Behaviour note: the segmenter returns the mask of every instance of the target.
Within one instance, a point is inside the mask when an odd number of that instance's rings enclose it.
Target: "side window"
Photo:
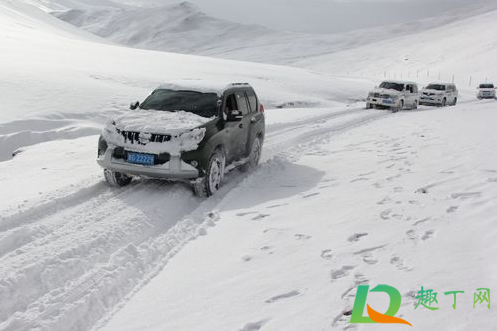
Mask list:
[[[235,94],[231,94],[227,96],[226,101],[225,107],[224,111],[226,112],[231,110],[235,110],[238,108],[237,105],[236,101]]]
[[[242,112],[243,115],[249,114],[250,110],[248,104],[247,105],[247,100],[244,92],[236,92],[236,99],[238,107],[238,110]]]
[[[257,106],[257,98],[254,92],[252,91],[247,91],[247,95],[251,112],[256,112],[258,111]]]
[[[410,84],[409,83],[406,87],[406,91],[410,93],[414,93],[413,86]]]

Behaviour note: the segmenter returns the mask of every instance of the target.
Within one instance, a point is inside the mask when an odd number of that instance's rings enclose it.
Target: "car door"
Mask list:
[[[406,92],[406,101],[405,105],[406,107],[410,107],[412,108],[416,99],[415,97],[414,88],[412,84],[407,84],[405,94]]]
[[[264,132],[264,114],[260,111],[259,106],[260,108],[259,102],[255,93],[252,89],[247,89],[246,94],[247,98],[250,109],[250,125],[247,150],[248,152],[251,148],[254,140],[257,134]]]
[[[250,123],[249,113],[249,109],[245,95],[242,91],[236,90],[233,90],[226,92],[223,104],[223,116],[226,120],[228,112],[235,110],[237,110],[241,112],[243,116],[240,121],[224,121],[223,130],[223,138],[226,154],[227,163],[231,163],[239,159],[244,156],[248,139]]]

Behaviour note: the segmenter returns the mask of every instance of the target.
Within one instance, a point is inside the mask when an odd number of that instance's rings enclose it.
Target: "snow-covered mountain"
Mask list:
[[[214,18],[204,14],[196,5],[186,2],[156,6],[142,7],[132,6],[118,2],[102,2],[95,6],[88,6],[88,0],[80,0],[81,4],[64,2],[66,10],[52,12],[55,16],[85,30],[123,45],[140,48],[190,54],[204,55],[225,58],[270,63],[291,63],[308,57],[332,53],[392,38],[411,34],[447,24],[478,13],[484,10],[477,5],[445,14],[439,17],[426,19],[422,21],[400,24],[333,35],[296,33],[276,31],[256,25],[246,25],[228,21]]]
[[[430,29],[400,36],[374,43],[340,51],[330,54],[305,59],[294,64],[322,72],[360,76],[375,77],[379,79],[386,77],[399,79],[403,78],[425,82],[441,80],[446,81],[453,80],[463,88],[473,88],[483,81],[497,81],[497,63],[495,57],[497,50],[497,44],[494,37],[497,33],[497,11],[494,3],[483,7],[484,11],[474,16],[459,19],[455,22]]]

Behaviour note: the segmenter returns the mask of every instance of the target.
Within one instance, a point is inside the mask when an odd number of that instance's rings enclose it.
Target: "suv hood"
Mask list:
[[[102,134],[103,137],[108,143],[128,149],[133,151],[158,154],[163,153],[168,153],[172,155],[178,155],[185,151],[189,151],[197,149],[199,144],[205,136],[206,129],[201,126],[211,121],[213,118],[207,118],[183,111],[173,112],[149,110],[136,110],[108,122]]]
[[[151,110],[145,110],[137,109],[115,119],[114,121],[115,127],[122,131],[129,131],[161,134],[178,135],[187,131],[205,124],[212,120],[192,113],[181,111],[175,112]]]
[[[391,95],[401,95],[402,93],[402,92],[392,89],[375,88],[369,93],[377,93]]]

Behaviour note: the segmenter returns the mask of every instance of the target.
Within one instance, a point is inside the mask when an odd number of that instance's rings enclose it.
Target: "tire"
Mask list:
[[[441,107],[446,107],[447,105],[447,99],[445,98],[442,100]]]
[[[206,172],[204,177],[199,178],[193,182],[193,186],[194,192],[198,197],[206,198],[212,196],[221,187],[223,176],[224,178],[225,160],[224,153],[220,150],[216,150],[211,156],[209,160]]]
[[[123,187],[128,185],[132,181],[132,177],[128,175],[123,173],[117,172],[107,169],[105,169],[104,172],[104,176],[107,182],[110,186],[117,187]]]
[[[366,103],[366,109],[373,109],[373,105],[372,107],[371,103]]]
[[[458,99],[456,98],[455,98],[453,103],[452,106],[456,106],[457,104]]]
[[[404,102],[405,101],[401,100],[398,107],[394,107],[392,108],[392,112],[395,113],[399,111],[402,111],[404,107]]]
[[[261,157],[262,151],[262,140],[259,136],[254,139],[249,156],[248,157],[248,161],[240,167],[240,170],[245,171],[250,171],[257,167],[259,163]]]
[[[418,102],[416,99],[413,106],[413,110],[417,110],[418,108]]]

